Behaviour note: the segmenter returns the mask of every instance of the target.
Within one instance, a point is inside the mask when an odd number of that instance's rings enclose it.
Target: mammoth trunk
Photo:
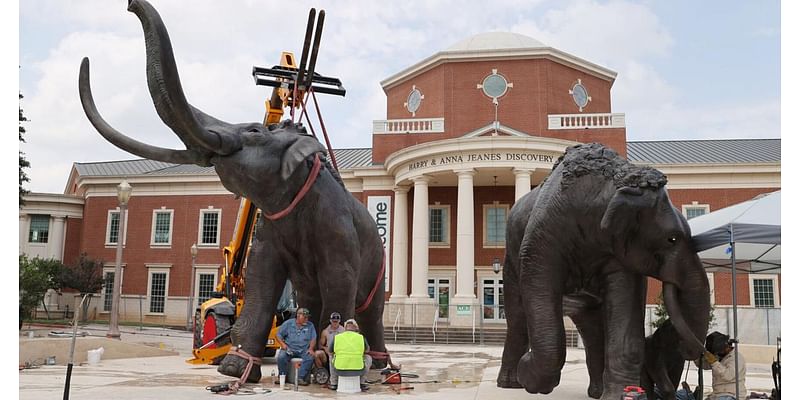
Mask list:
[[[701,269],[699,273],[690,275],[680,287],[672,283],[664,282],[663,291],[665,306],[672,322],[682,341],[682,355],[687,359],[695,359],[703,354],[705,348],[703,344],[708,327],[710,307],[709,288],[706,276]]]

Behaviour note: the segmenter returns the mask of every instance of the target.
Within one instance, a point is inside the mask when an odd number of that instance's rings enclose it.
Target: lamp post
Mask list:
[[[120,339],[120,333],[118,325],[119,317],[119,307],[121,291],[121,269],[123,246],[125,228],[127,205],[132,192],[132,187],[124,179],[117,187],[117,198],[119,202],[120,211],[118,227],[117,240],[116,260],[112,296],[112,303],[109,327],[109,330],[106,336],[109,338]]]
[[[194,293],[195,280],[196,258],[198,253],[198,249],[195,242],[190,248],[191,258],[191,272],[189,294],[187,301],[187,320],[186,329],[190,332],[192,329],[193,322],[192,313],[192,309]]]

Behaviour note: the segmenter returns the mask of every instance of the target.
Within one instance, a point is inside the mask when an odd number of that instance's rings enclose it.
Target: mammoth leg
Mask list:
[[[254,357],[259,358],[263,356],[268,334],[271,327],[275,311],[287,278],[287,274],[274,249],[269,245],[270,241],[264,239],[264,225],[260,222],[257,227],[256,236],[252,245],[247,273],[247,291],[245,295],[245,304],[232,329],[231,338],[233,346],[241,346],[241,350]],[[233,377],[241,377],[245,370],[248,361],[236,355],[228,354],[218,367],[218,372]],[[247,379],[248,382],[258,382],[261,377],[261,372],[259,367],[254,365]]]
[[[640,378],[645,354],[644,327],[644,319],[646,284],[646,278],[640,275],[628,273],[624,271],[618,271],[605,276],[606,288],[604,303],[604,315],[606,323],[605,368],[603,375],[604,390],[602,400],[618,400],[625,386],[637,383]]]
[[[517,269],[511,265],[511,257],[506,254],[504,272],[504,297],[507,327],[501,367],[497,379],[497,386],[505,388],[522,388],[517,379],[517,366],[520,359],[527,351],[529,347],[527,331],[527,323],[517,280],[509,277]]]
[[[590,382],[587,392],[589,397],[599,399],[603,392],[603,374],[605,363],[605,329],[602,310],[598,307],[584,310],[581,311],[571,317],[576,326],[584,345],[585,349],[586,362],[590,378]]]
[[[528,240],[529,232],[542,231],[538,227],[533,229],[529,223],[520,253],[520,291],[525,294],[522,303],[527,325],[527,334],[530,341],[531,351],[524,354],[518,363],[517,370],[517,381],[530,393],[548,394],[559,384],[561,372],[566,359],[566,341],[563,317],[562,295],[563,279],[559,256],[553,253],[559,246],[540,236]]]

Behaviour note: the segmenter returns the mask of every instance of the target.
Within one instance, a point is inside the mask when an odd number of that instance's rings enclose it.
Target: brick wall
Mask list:
[[[412,114],[406,110],[404,105],[414,85],[425,97],[413,118],[445,118],[445,132],[441,134],[389,134],[373,135],[373,162],[382,164],[388,155],[405,147],[437,140],[458,137],[492,123],[495,117],[495,107],[490,99],[476,86],[495,69],[514,85],[499,100],[497,117],[502,124],[535,136],[551,137],[582,142],[601,142],[626,155],[626,134],[624,128],[606,129],[548,130],[548,114],[576,114],[580,112],[568,92],[579,78],[592,99],[582,113],[611,113],[610,89],[612,83],[547,59],[531,59],[527,60],[510,60],[455,62],[442,64],[387,89],[387,119],[399,119],[412,118]]]

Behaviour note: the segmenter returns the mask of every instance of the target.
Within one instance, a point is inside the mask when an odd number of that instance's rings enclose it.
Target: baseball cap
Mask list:
[[[330,316],[330,320],[337,320],[337,321],[341,320],[341,316],[340,313],[336,312],[332,312]]]
[[[348,319],[344,324],[345,328],[346,327],[351,324],[355,326],[356,329],[360,328],[359,327],[355,319]]]
[[[309,310],[301,307],[302,308],[298,308],[296,312],[297,315],[304,315],[309,316],[310,314]]]

